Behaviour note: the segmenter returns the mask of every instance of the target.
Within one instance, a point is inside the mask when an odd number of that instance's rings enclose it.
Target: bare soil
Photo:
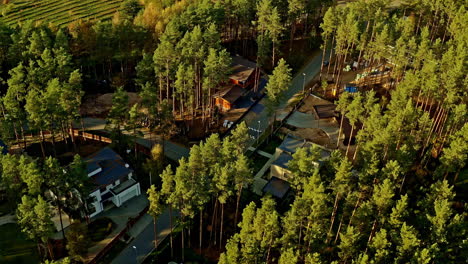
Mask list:
[[[91,117],[97,117],[101,118],[106,117],[111,108],[112,104],[112,99],[113,93],[105,93],[107,94],[86,95],[83,100],[80,111],[81,115]],[[128,92],[129,100],[129,107],[133,106],[136,103],[140,103],[141,99],[137,93]]]

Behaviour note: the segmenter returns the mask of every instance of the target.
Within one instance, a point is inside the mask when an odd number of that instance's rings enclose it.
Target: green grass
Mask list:
[[[51,23],[57,26],[66,26],[70,23],[76,20],[81,19],[87,20],[88,19],[104,20],[112,18],[113,14],[119,9],[123,0],[102,0],[98,1],[90,0],[33,0],[12,0],[7,6],[3,5],[0,5],[0,9],[5,8],[9,9],[5,16],[0,16],[0,21],[2,21],[9,25],[14,25],[19,22],[23,22],[29,20],[46,24]]]
[[[18,225],[13,223],[0,226],[0,263],[5,264],[30,264],[39,263],[39,257],[37,251],[37,247],[36,243],[26,239],[26,235],[22,233]]]
[[[101,218],[91,222],[88,226],[88,235],[91,241],[94,242],[98,242],[102,240],[109,235],[116,226],[116,225],[111,219],[107,218]]]

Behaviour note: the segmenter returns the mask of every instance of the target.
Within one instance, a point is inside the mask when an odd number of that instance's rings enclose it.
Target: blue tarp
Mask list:
[[[0,147],[2,150],[1,149],[1,154],[5,154],[5,156],[8,152],[7,146],[1,139],[0,141]]]
[[[353,86],[346,86],[345,89],[345,91],[350,93],[354,93],[358,92],[358,88]]]

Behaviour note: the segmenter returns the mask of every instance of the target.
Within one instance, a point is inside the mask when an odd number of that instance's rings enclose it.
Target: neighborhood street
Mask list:
[[[296,94],[300,92],[304,88],[304,82],[306,86],[319,73],[321,65],[322,59],[322,51],[317,51],[314,55],[304,67],[296,73],[292,80],[291,85],[284,95],[280,104],[277,109],[278,110],[284,109],[288,104],[289,100]],[[251,141],[250,142],[250,146],[254,143],[258,136],[262,134],[269,125],[269,119],[268,114],[266,110],[265,104],[267,96],[266,96],[253,108],[257,107],[259,108],[263,107],[262,111],[256,111],[253,109],[244,117],[242,121],[245,121],[247,126],[250,128],[249,131]],[[326,59],[329,55],[329,50],[326,54]],[[305,76],[302,74],[305,73]],[[259,130],[260,132],[255,131]]]
[[[115,264],[124,264],[139,263],[143,262],[147,255],[148,255],[153,251],[154,247],[154,228],[152,220],[135,239],[129,243],[125,249],[110,263]],[[158,218],[157,222],[158,242],[158,246],[170,233],[170,216],[169,211],[167,208]],[[173,212],[174,218],[176,214]]]

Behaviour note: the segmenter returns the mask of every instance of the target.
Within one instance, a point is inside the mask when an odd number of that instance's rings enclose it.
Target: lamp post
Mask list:
[[[302,73],[303,77],[303,94],[305,91],[305,85],[306,73]]]
[[[257,137],[257,146],[259,142],[260,129],[260,126],[261,120],[258,120],[258,124]]]
[[[134,248],[135,254],[135,260],[137,264],[138,264],[138,255],[136,246],[132,246],[133,250]]]

